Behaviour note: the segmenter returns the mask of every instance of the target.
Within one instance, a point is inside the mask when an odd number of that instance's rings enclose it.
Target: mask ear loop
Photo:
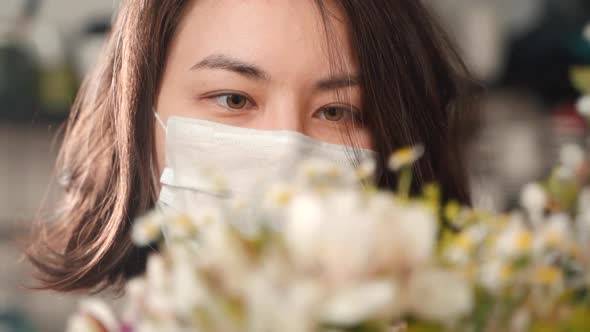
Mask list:
[[[163,130],[167,137],[167,127],[165,123],[164,123],[159,114],[155,109],[156,108],[152,108],[153,113],[158,123]],[[158,178],[160,183],[161,179],[162,174],[160,174],[156,171],[157,167],[154,164],[154,159],[152,159],[151,166],[152,170],[152,174],[154,174],[156,180]]]
[[[167,132],[167,127],[165,123],[163,121],[159,115],[159,113],[154,109],[153,108],[154,115],[157,121],[164,131],[166,134]]]
[[[166,134],[167,136],[167,127],[166,125],[161,118],[159,114],[155,109],[156,108],[152,108],[152,110],[157,121]],[[164,240],[164,244],[166,245],[170,241],[167,229],[163,227],[162,232],[162,233]],[[154,208],[160,212],[164,213],[164,209],[163,206],[159,205],[158,202],[158,198],[155,203],[155,204]],[[152,168],[155,169],[153,163],[152,164]],[[160,190],[162,189],[161,187]]]

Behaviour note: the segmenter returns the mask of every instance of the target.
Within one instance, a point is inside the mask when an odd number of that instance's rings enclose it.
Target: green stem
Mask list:
[[[412,179],[413,174],[412,170],[412,166],[410,165],[411,166],[406,166],[402,167],[402,168],[399,174],[400,174],[398,186],[398,193],[401,197],[405,199],[409,198],[410,194]]]

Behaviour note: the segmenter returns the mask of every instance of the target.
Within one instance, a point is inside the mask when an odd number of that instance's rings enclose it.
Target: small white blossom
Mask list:
[[[574,174],[581,166],[585,160],[585,153],[582,147],[578,146],[580,145],[570,143],[565,145],[561,147],[560,152],[560,161],[563,166],[571,170]]]
[[[329,323],[339,326],[350,326],[377,318],[391,318],[395,315],[399,305],[399,291],[396,283],[389,281],[374,281],[347,289],[340,291],[328,300],[323,307],[321,316],[323,322]]]
[[[394,152],[389,159],[388,165],[391,170],[397,171],[403,167],[410,165],[416,162],[423,155],[425,150],[423,145],[414,145],[416,146],[403,148]]]
[[[106,303],[96,299],[86,299],[81,302],[80,305],[79,313],[70,318],[67,329],[68,332],[113,332],[118,331],[119,324],[115,316]]]
[[[460,265],[468,264],[470,256],[477,246],[481,245],[488,235],[490,231],[486,225],[477,223],[479,224],[471,225],[455,237],[453,241],[445,251],[444,256],[450,263]]]
[[[346,280],[358,278],[366,274],[371,261],[372,249],[374,245],[375,230],[365,207],[362,202],[362,197],[356,190],[336,192],[325,199],[326,213],[327,218],[322,221],[321,241],[319,249],[318,256],[321,268],[326,271],[326,275],[334,281],[346,282]],[[352,247],[350,243],[356,243]]]
[[[582,96],[577,102],[576,107],[579,113],[584,116],[589,117],[590,117],[590,94],[588,95]]]
[[[131,238],[134,244],[140,247],[146,246],[152,244],[156,242],[160,239],[162,235],[163,217],[160,212],[151,212],[141,217],[136,219],[132,227],[131,234]]]
[[[207,301],[207,294],[205,288],[192,260],[194,258],[190,250],[183,246],[173,246],[169,248],[173,261],[171,272],[171,284],[175,311],[188,318],[193,313],[196,306]]]
[[[129,280],[125,286],[125,293],[127,297],[127,306],[125,311],[123,312],[122,321],[126,323],[130,323],[139,321],[142,315],[141,311],[142,309],[142,305],[145,299],[146,294],[149,292],[146,281],[144,277],[136,277]]]
[[[528,183],[524,188],[521,193],[521,199],[520,197],[521,205],[532,215],[537,215],[542,213],[547,203],[547,194],[544,188],[540,184],[536,183]]]
[[[246,290],[246,296],[248,328],[236,330],[257,331],[282,331],[289,332],[312,331],[317,324],[318,307],[322,298],[322,292],[321,285],[311,280],[291,280],[291,284],[281,287],[277,286],[273,274],[264,269],[259,273],[255,273],[247,281],[249,286]]]
[[[443,323],[452,322],[463,317],[471,311],[474,305],[474,301],[471,287],[468,281],[458,276],[452,272],[440,269],[430,269],[421,271],[413,276],[408,286],[408,307],[411,312],[424,319]]]
[[[327,189],[333,190],[343,187],[349,187],[358,184],[358,177],[354,168],[337,164],[327,159],[314,158],[312,159],[308,159],[300,163],[300,166],[295,175],[294,183],[298,188],[317,190],[321,191]]]
[[[286,221],[285,230],[286,244],[293,259],[296,265],[305,269],[312,268],[317,262],[317,252],[319,251],[322,227],[322,222],[324,222],[324,213],[322,203],[317,195],[307,193],[300,195],[294,199],[288,210]]]
[[[269,188],[264,197],[263,206],[267,209],[276,210],[281,209],[286,207],[290,204],[293,197],[296,193],[295,189],[292,185],[284,183],[276,183]]]
[[[488,262],[484,262],[482,266],[479,275],[479,280],[482,286],[488,290],[492,292],[497,292],[501,290],[506,284],[512,275],[512,269],[509,263],[503,260],[495,259]]]
[[[509,259],[516,258],[529,254],[532,248],[532,234],[523,224],[519,217],[515,215],[510,222],[501,232],[495,242],[495,253],[497,257]]]
[[[392,231],[397,230],[395,234],[396,244],[397,248],[396,253],[398,256],[397,262],[402,262],[406,267],[420,265],[425,263],[431,260],[436,243],[436,239],[438,230],[438,223],[435,214],[425,206],[417,205],[411,205],[403,208],[400,215],[392,218],[390,222],[394,224]]]
[[[149,291],[145,299],[146,301],[146,306],[155,312],[162,313],[162,314],[169,313],[174,309],[173,304],[173,298],[170,292],[169,270],[166,268],[166,264],[163,256],[157,254],[153,254],[148,257],[146,272],[146,284]]]
[[[191,218],[190,216],[184,214],[180,214],[173,217],[168,218],[164,228],[168,239],[187,239],[194,238],[198,231],[198,226],[195,222],[195,218]]]
[[[72,316],[68,319],[67,324],[66,331],[69,332],[112,332],[106,330],[99,322],[92,317],[86,314],[81,314],[79,313]]]
[[[533,246],[535,252],[540,253],[548,249],[552,249],[565,250],[571,242],[573,236],[570,229],[572,222],[569,217],[563,213],[551,215],[547,221],[539,228],[535,235]]]
[[[588,23],[585,27],[583,31],[583,35],[588,42],[590,42],[590,23]]]
[[[361,179],[365,179],[369,178],[374,175],[374,174],[376,170],[376,163],[375,159],[371,158],[370,158],[363,160],[359,166],[356,171],[357,172],[357,176]]]

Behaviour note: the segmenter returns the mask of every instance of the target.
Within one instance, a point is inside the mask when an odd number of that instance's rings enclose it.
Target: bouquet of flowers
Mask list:
[[[463,273],[444,266],[435,257],[439,231],[437,193],[433,187],[422,198],[410,199],[407,192],[395,193],[377,190],[369,181],[374,165],[369,162],[350,172],[319,160],[309,160],[302,164],[293,183],[278,183],[269,188],[263,201],[255,213],[243,214],[241,202],[232,202],[219,208],[209,208],[182,215],[166,215],[155,211],[135,221],[132,235],[134,242],[141,247],[159,242],[162,250],[149,258],[145,276],[131,281],[127,285],[128,305],[121,322],[117,322],[104,307],[94,301],[82,305],[82,312],[70,321],[71,331],[89,330],[87,326],[100,326],[99,331],[389,331],[398,319],[409,313],[442,324],[450,324],[469,313],[474,305],[471,287]],[[409,176],[410,165],[421,153],[420,147],[399,151],[391,159],[392,166]]]
[[[396,193],[377,189],[370,181],[374,165],[368,161],[352,173],[318,160],[305,161],[293,182],[273,184],[254,213],[241,213],[245,206],[237,202],[180,215],[167,215],[155,211],[136,220],[131,237],[139,247],[160,243],[160,251],[149,256],[146,275],[128,282],[126,311],[117,320],[105,306],[95,301],[87,301],[70,321],[70,331],[385,331],[407,330],[412,331],[588,331],[590,327],[590,191],[587,186],[590,167],[583,148],[574,145],[564,147],[559,165],[547,181],[526,186],[522,194],[522,210],[503,215],[494,215],[464,207],[452,202],[441,207],[437,185],[426,185],[421,196],[409,197],[409,185],[412,163],[423,153],[420,146],[397,151],[390,159],[390,167],[400,173],[400,189]]]

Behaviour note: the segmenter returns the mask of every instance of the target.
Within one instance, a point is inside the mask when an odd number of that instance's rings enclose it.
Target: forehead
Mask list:
[[[355,67],[354,59],[348,38],[346,21],[341,10],[331,1],[325,1],[324,20],[320,8],[315,0],[198,0],[192,2],[187,8],[178,27],[172,46],[172,52],[176,62],[188,68],[201,59],[211,54],[225,54],[259,64],[274,77],[284,75],[306,76],[327,74],[332,66],[336,65],[348,72],[354,71]]]

